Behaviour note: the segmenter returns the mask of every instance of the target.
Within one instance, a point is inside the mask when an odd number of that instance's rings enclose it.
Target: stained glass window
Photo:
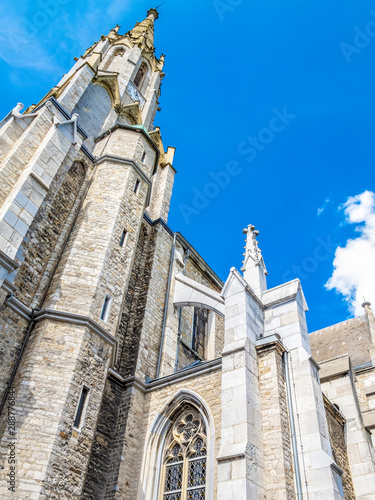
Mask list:
[[[206,477],[207,471],[206,430],[204,422],[199,412],[193,408],[186,410],[176,418],[167,436],[164,457],[163,492],[161,498],[163,500],[202,500],[206,498]]]

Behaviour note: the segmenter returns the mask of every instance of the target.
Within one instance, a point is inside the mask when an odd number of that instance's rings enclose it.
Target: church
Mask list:
[[[0,123],[0,377],[0,495],[1,499],[170,500],[304,500],[375,499],[375,321],[370,302],[363,303],[363,315],[309,334],[305,317],[307,306],[298,278],[268,290],[266,265],[258,245],[259,231],[251,224],[244,228],[244,256],[242,269],[230,268],[225,284],[182,234],[169,228],[168,216],[175,174],[173,147],[164,148],[160,129],[153,125],[159,105],[164,59],[155,57],[154,26],[159,11],[150,8],[145,19],[124,35],[117,26],[76,59],[73,67],[39,103],[24,110],[19,102]]]

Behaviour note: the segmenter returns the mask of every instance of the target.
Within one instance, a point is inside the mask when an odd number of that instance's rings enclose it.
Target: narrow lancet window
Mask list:
[[[140,188],[140,184],[141,184],[139,179],[137,179],[135,183],[134,189],[134,193],[138,195],[139,193]]]
[[[74,426],[76,429],[80,429],[82,427],[83,423],[83,417],[86,410],[87,403],[88,399],[89,389],[85,386],[83,386],[82,389],[77,409],[74,421]]]
[[[121,236],[120,241],[120,247],[124,247],[126,243],[127,235],[128,234],[126,230],[124,229]]]
[[[109,321],[108,320],[109,315],[112,302],[113,298],[108,294],[106,294],[105,299],[104,299],[101,313],[100,318],[102,320],[105,322]]]

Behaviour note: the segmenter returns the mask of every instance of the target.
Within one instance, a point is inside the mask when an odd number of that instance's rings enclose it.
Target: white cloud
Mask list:
[[[323,213],[327,206],[330,202],[330,200],[328,197],[324,202],[322,206],[323,207],[318,208],[317,211],[317,216],[319,216]]]
[[[342,207],[344,211],[347,223],[356,225],[355,229],[358,233],[358,237],[353,239],[348,239],[345,247],[337,247],[333,264],[334,270],[332,276],[325,285],[328,290],[335,289],[337,293],[342,294],[347,302],[350,310],[355,316],[363,314],[363,309],[361,306],[365,298],[375,304],[375,193],[370,191],[366,191],[358,195],[349,198]]]

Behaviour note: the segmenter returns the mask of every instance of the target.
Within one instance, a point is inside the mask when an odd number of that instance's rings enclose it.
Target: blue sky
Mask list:
[[[370,1],[339,0],[307,2],[292,0],[237,0],[180,2],[169,0],[161,8],[155,31],[156,53],[166,53],[165,77],[162,88],[161,109],[155,124],[161,127],[164,144],[176,147],[175,165],[177,172],[169,223],[173,230],[182,232],[224,281],[231,266],[241,267],[244,227],[252,222],[260,231],[259,240],[269,273],[268,286],[272,287],[295,277],[300,277],[310,310],[307,316],[310,331],[347,319],[354,313],[360,313],[361,293],[375,304],[375,247],[373,149],[375,104],[374,99],[375,9]],[[145,0],[82,1],[66,0],[14,1],[4,0],[0,7],[0,64],[2,97],[0,114],[5,115],[18,101],[28,105],[38,102],[71,66],[74,58],[118,23],[122,26],[120,33],[126,33],[154,5]],[[331,291],[325,286],[330,279]]]

